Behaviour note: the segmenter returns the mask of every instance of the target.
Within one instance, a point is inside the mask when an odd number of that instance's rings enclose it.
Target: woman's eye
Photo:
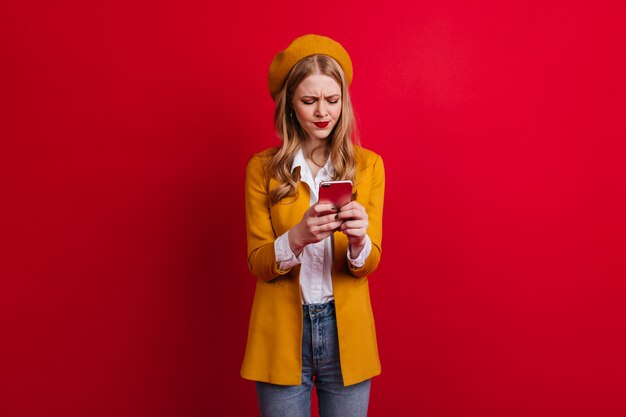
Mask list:
[[[314,101],[302,101],[304,104],[309,105],[314,103]]]
[[[338,103],[339,100],[336,100],[332,101],[328,101],[329,103],[334,104]]]

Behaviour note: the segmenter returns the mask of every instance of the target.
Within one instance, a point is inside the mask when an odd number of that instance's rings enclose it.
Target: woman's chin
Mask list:
[[[327,133],[329,134],[320,134],[318,133],[314,135],[309,135],[309,140],[314,143],[318,143],[325,142],[330,138],[330,132]]]

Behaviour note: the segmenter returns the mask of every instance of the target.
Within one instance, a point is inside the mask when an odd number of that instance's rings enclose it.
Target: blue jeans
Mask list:
[[[341,373],[334,301],[330,303],[303,305],[302,385],[287,386],[256,382],[261,417],[311,417],[311,390],[315,384],[317,391],[320,417],[363,417],[367,415],[370,387],[370,380],[344,387]]]

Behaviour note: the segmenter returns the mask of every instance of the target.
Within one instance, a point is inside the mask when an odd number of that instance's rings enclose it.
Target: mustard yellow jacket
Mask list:
[[[248,264],[251,271],[257,278],[254,298],[249,326],[247,344],[241,371],[242,378],[282,385],[300,385],[302,366],[302,302],[299,281],[299,265],[288,271],[280,271],[275,260],[274,240],[298,223],[310,205],[310,194],[308,185],[298,182],[298,196],[285,198],[271,207],[268,202],[268,192],[279,184],[276,180],[266,176],[263,168],[269,154],[265,151],[253,156],[247,165],[245,192]],[[357,171],[355,181],[356,200],[366,208],[369,221],[368,234],[372,242],[372,251],[361,268],[353,269],[346,258],[348,244],[347,237],[341,232],[334,233],[334,261],[332,278],[338,333],[341,369],[344,385],[348,386],[378,375],[381,371],[367,277],[377,268],[381,255],[383,201],[385,182],[384,166],[381,157],[373,152],[356,146]]]

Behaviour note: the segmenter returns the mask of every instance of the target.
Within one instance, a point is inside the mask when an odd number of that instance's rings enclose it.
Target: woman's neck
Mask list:
[[[302,150],[304,158],[314,179],[319,171],[325,164],[328,159],[329,154],[329,150],[325,143],[321,143],[319,140],[315,141],[310,140],[306,140],[302,146]]]
[[[322,142],[318,140],[314,141],[310,140],[305,140],[302,146],[303,155],[306,161],[310,161],[316,164],[323,166],[326,162],[329,156],[330,150],[326,143],[322,143]]]

